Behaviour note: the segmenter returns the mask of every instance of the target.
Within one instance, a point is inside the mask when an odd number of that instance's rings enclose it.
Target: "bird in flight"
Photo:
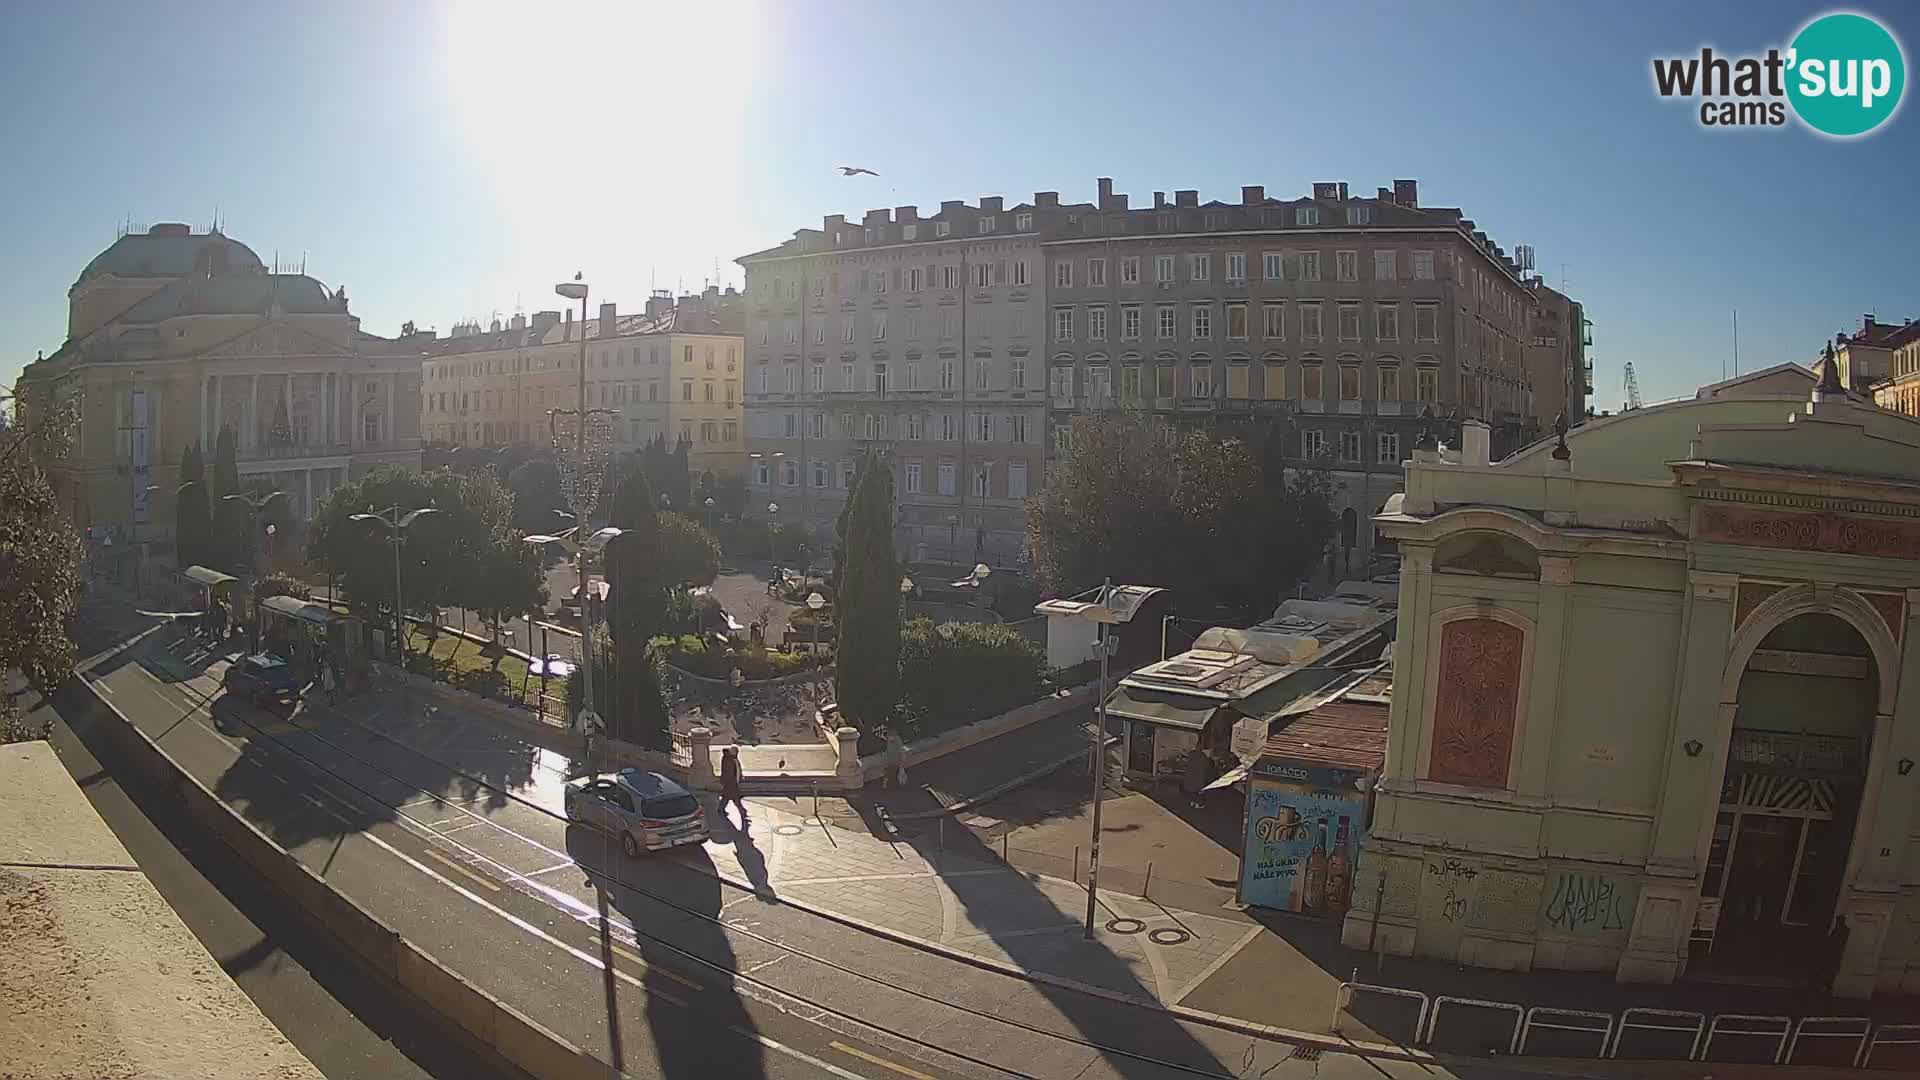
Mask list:
[[[873,170],[862,167],[844,166],[838,166],[838,168],[844,176],[850,177],[860,175],[879,176]]]

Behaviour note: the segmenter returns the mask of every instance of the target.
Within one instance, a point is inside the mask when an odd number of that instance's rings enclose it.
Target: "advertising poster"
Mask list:
[[[1250,778],[1240,899],[1247,904],[1285,911],[1335,917],[1345,913],[1350,895],[1354,860],[1365,829],[1366,795],[1354,786],[1361,773],[1351,770],[1290,766],[1284,763],[1261,762]]]

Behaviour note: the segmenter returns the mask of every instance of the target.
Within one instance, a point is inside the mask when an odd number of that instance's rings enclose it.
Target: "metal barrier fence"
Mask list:
[[[1426,1030],[1434,1005],[1426,993],[1401,988],[1374,985],[1348,981],[1341,983],[1337,989],[1330,1029],[1334,1035],[1342,1032],[1342,1019],[1356,992],[1362,992],[1417,1001],[1419,1006],[1414,1029],[1416,1043],[1420,1042],[1420,1034]]]
[[[1854,1052],[1849,1059],[1858,1067],[1866,1050],[1869,1035],[1872,1030],[1872,1019],[1864,1017],[1804,1017],[1796,1023],[1782,1059],[1784,1064],[1792,1064],[1802,1038],[1847,1038],[1855,1040]],[[1845,1025],[1850,1029],[1857,1025],[1858,1030],[1808,1030],[1808,1025]]]
[[[1686,1060],[1697,1060],[1707,1025],[1707,1018],[1704,1013],[1637,1007],[1624,1010],[1615,1032],[1613,1043],[1606,1054],[1607,1058],[1616,1058],[1621,1044],[1628,1029],[1691,1033],[1692,1039]],[[1691,1026],[1652,1022],[1635,1022],[1635,1016],[1659,1020],[1692,1020]]]
[[[1514,1053],[1524,1054],[1530,1037],[1535,1028],[1599,1035],[1600,1043],[1594,1057],[1603,1057],[1611,1042],[1614,1031],[1614,1017],[1608,1013],[1540,1006],[1527,1009]],[[1598,1028],[1577,1023],[1583,1021],[1599,1021]],[[1551,1019],[1540,1019],[1543,1013]]]
[[[1500,1011],[1511,1010],[1514,1015],[1513,1027],[1508,1040],[1508,1055],[1516,1054],[1521,1037],[1521,1027],[1525,1012],[1522,1006],[1510,1003],[1453,996],[1440,996],[1433,999],[1431,1007],[1427,1013],[1427,1028],[1419,1041],[1422,1046],[1431,1044],[1444,1004],[1451,1003],[1461,1006]]]
[[[1714,1016],[1707,1032],[1705,1042],[1700,1051],[1700,1059],[1708,1060],[1715,1038],[1723,1034],[1729,1037],[1756,1037],[1776,1040],[1774,1051],[1770,1059],[1771,1063],[1778,1064],[1784,1054],[1794,1025],[1792,1017],[1745,1014],[1720,1014]],[[1723,1022],[1727,1024],[1726,1030],[1722,1030]],[[1778,1030],[1772,1030],[1777,1024]]]
[[[1903,1023],[1881,1025],[1877,1027],[1861,1052],[1858,1062],[1859,1067],[1870,1068],[1875,1050],[1882,1045],[1899,1046],[1920,1046],[1920,1024]],[[1884,1038],[1890,1032],[1902,1037]]]

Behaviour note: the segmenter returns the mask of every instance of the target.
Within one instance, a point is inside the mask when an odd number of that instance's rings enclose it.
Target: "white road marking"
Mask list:
[[[731,1025],[729,1030],[744,1037],[751,1039],[770,1049],[819,1068],[845,1080],[868,1080],[868,1078],[841,1068],[825,1061],[788,1046],[757,1032]]]

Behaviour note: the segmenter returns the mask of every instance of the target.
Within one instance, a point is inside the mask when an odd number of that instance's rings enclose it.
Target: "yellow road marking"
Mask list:
[[[648,963],[640,956],[621,946],[616,945],[611,947],[612,952],[638,965],[646,971],[675,981],[691,989],[699,990],[704,988],[702,984],[669,969]]]
[[[829,1047],[872,1064],[880,1066],[917,1080],[935,1080],[935,1078],[925,1073],[838,1041],[830,1041]]]
[[[487,878],[475,872],[430,848],[425,850],[426,854],[447,867],[488,889],[497,892],[501,891],[501,886]]]

